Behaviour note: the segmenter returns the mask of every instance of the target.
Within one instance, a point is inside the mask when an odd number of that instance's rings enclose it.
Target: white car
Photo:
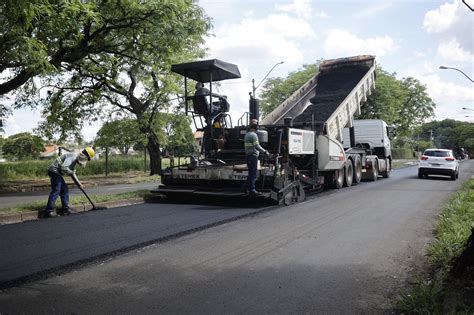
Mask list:
[[[443,175],[450,176],[452,180],[456,180],[459,175],[459,161],[456,159],[452,150],[444,149],[426,149],[420,159],[418,170],[418,177],[423,178],[429,175]]]

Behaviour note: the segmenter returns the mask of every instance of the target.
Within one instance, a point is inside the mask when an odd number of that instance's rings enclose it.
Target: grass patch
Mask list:
[[[1,181],[8,181],[29,180],[44,179],[48,178],[47,170],[54,160],[38,160],[20,161],[0,163],[0,177]],[[144,156],[111,156],[108,160],[108,174],[111,175],[142,171],[145,175],[149,170],[149,158],[147,158],[147,165],[145,166]],[[104,176],[106,168],[105,159],[89,161],[86,167],[77,167],[76,172],[79,177],[99,176]],[[189,158],[183,158],[175,157],[174,165],[189,163]],[[168,167],[171,162],[169,158],[162,158],[162,168]]]
[[[462,189],[451,198],[449,202],[443,209],[439,217],[435,232],[436,236],[436,241],[428,247],[428,256],[433,272],[437,277],[425,276],[425,279],[419,279],[413,288],[405,292],[400,293],[400,297],[394,304],[395,310],[405,313],[416,314],[444,314],[445,299],[459,294],[463,290],[463,286],[462,282],[454,281],[450,278],[449,272],[455,259],[459,257],[463,251],[467,241],[471,233],[471,229],[474,223],[474,179],[471,179],[463,185]],[[470,313],[474,311],[471,306],[465,305],[463,299],[456,299],[449,307],[457,313]]]
[[[392,169],[396,169],[404,167],[412,166],[415,164],[407,164],[408,161],[392,161]],[[413,162],[417,162],[419,161],[414,159],[409,161]]]
[[[150,192],[147,190],[138,190],[138,191],[104,195],[90,195],[90,197],[94,203],[98,203],[112,201],[116,201],[131,200],[139,198],[143,198]],[[37,211],[44,210],[47,200],[42,200],[33,202],[21,204],[13,207],[5,208],[0,208],[0,214],[9,214],[25,212],[30,211]],[[84,205],[88,208],[90,204],[85,196],[70,196],[69,202],[72,208]],[[57,206],[60,206],[60,200],[58,199],[56,203]]]
[[[409,292],[402,292],[400,295],[400,299],[395,303],[395,307],[400,313],[417,314],[438,314],[443,307],[442,303],[443,291],[443,284],[439,281],[435,281],[419,279],[415,284],[414,288]]]

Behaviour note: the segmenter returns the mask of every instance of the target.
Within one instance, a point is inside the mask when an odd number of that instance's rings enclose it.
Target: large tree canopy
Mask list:
[[[8,138],[4,140],[3,147],[2,145],[3,154],[10,159],[17,160],[22,160],[26,159],[37,158],[40,152],[44,151],[44,141],[39,137],[26,132],[13,135]]]
[[[203,36],[208,33],[211,24],[202,9],[192,0],[151,0],[145,1],[131,0],[111,0],[69,1],[61,7],[62,1],[38,1],[50,7],[53,11],[68,20],[64,25],[62,20],[44,21],[40,26],[49,28],[50,32],[44,32],[45,41],[50,41],[57,50],[49,59],[48,68],[60,68],[67,71],[65,75],[49,77],[41,83],[48,90],[49,96],[45,101],[43,113],[45,120],[39,129],[48,138],[59,133],[60,141],[66,138],[72,133],[80,137],[80,131],[85,122],[95,120],[112,112],[125,112],[137,120],[139,130],[148,140],[151,174],[157,174],[161,168],[159,156],[160,148],[159,140],[153,128],[154,120],[159,111],[166,110],[171,103],[171,95],[178,92],[182,81],[170,74],[171,64],[196,58],[203,55]],[[24,105],[31,100],[31,90],[25,89],[25,99],[18,104]],[[59,38],[53,34],[56,28],[65,35]],[[57,55],[63,56],[59,63],[54,61]],[[76,9],[71,11],[71,6]]]
[[[434,121],[424,124],[415,130],[414,135],[417,139],[424,140],[431,140],[434,146],[440,148],[452,149],[459,153],[462,147],[474,155],[474,148],[471,144],[471,141],[474,140],[474,125],[473,123],[458,121],[450,119],[446,119],[442,121]]]
[[[375,91],[368,99],[367,103],[361,107],[362,113],[358,119],[384,119],[389,124],[397,125],[397,134],[401,136],[411,136],[414,128],[418,127],[426,120],[434,115],[435,104],[426,91],[426,87],[421,84],[418,80],[411,77],[401,79],[397,79],[394,74],[390,74],[379,68],[376,74],[376,87]]]
[[[191,5],[191,1],[181,1],[151,0],[147,1],[127,0],[90,0],[86,1],[74,0],[31,0],[27,1],[5,0],[0,2],[0,78],[0,96],[18,88],[37,75],[48,74],[76,69],[76,63],[87,58],[98,59],[98,55],[106,55],[120,59],[122,57],[137,58],[136,51],[145,49],[162,49],[158,38],[156,43],[141,40],[141,36],[147,32],[147,26],[151,27],[149,35],[160,35],[154,32],[160,26],[162,35],[167,32],[182,38],[182,27],[176,33],[172,29],[175,23],[166,24],[166,22],[180,17],[185,18],[181,13]],[[189,21],[181,20],[183,24]]]
[[[131,148],[136,144],[143,141],[143,135],[139,132],[137,121],[133,119],[121,119],[104,123],[104,124],[98,132],[96,137],[94,141],[94,146],[107,147],[114,147],[119,149],[122,154],[127,155],[130,148]]]

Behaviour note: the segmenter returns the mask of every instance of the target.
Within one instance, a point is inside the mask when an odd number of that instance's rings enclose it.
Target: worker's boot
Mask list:
[[[58,215],[63,216],[72,214],[71,213],[71,212],[69,208],[62,208],[62,209],[58,211]]]
[[[56,215],[53,210],[44,210],[43,213],[42,218],[48,218],[55,217]]]

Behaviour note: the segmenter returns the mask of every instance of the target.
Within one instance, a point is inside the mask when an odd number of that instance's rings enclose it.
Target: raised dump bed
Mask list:
[[[319,73],[262,120],[262,125],[283,124],[285,117],[292,117],[295,125],[315,123],[324,133],[335,139],[342,140],[342,128],[347,127],[352,127],[352,117],[356,114],[360,114],[360,104],[365,101],[374,87],[375,73],[375,56],[357,56],[355,57],[334,59],[322,62],[319,67]]]

